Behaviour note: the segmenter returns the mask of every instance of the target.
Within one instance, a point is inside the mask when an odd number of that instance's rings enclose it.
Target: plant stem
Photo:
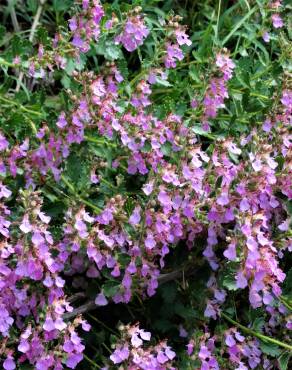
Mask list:
[[[101,321],[91,314],[88,313],[87,315],[93,320],[98,323],[98,324],[102,326],[113,334],[116,335],[118,335],[118,332],[115,331],[109,327]]]
[[[96,368],[100,369],[102,368],[93,361],[86,355],[83,353],[84,359],[89,362],[92,366]]]
[[[221,312],[221,315],[223,318],[239,328],[246,333],[256,337],[265,342],[269,342],[277,345],[287,349],[290,351],[292,351],[292,346],[286,343],[282,342],[278,340],[264,335],[246,327],[239,323],[234,320],[228,316],[223,312]]]
[[[283,305],[288,309],[291,311],[292,311],[292,307],[290,305],[286,300],[284,297],[280,296],[278,298]]]
[[[109,146],[116,147],[116,144],[114,143],[112,143],[108,141],[103,138],[97,138],[86,135],[84,135],[84,139],[87,141],[99,144],[104,144]]]
[[[217,20],[215,32],[215,38],[218,45],[219,42],[218,36],[219,32],[219,22],[221,10],[221,0],[219,0],[218,11],[217,16]]]
[[[2,65],[13,68],[13,67],[17,67],[17,65],[7,61],[4,59],[0,57],[0,65]]]
[[[40,112],[29,109],[19,103],[15,101],[13,101],[4,97],[0,95],[0,101],[6,102],[7,104],[18,107],[21,110],[25,112],[39,116],[42,116],[42,113]]]

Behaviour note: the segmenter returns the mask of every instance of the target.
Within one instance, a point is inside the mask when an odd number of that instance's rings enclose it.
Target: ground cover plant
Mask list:
[[[147,370],[186,369],[291,369],[292,289],[291,251],[292,179],[291,125],[292,121],[291,36],[292,4],[288,1],[244,0],[235,1],[143,0],[124,1],[74,0],[9,0],[0,3],[0,367],[6,370],[115,369]]]

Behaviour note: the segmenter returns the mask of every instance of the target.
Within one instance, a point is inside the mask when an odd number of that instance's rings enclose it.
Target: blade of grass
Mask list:
[[[227,42],[233,35],[242,25],[257,9],[257,6],[255,6],[241,19],[231,31],[224,39],[222,42],[222,46],[224,46]]]
[[[216,27],[215,32],[215,38],[218,45],[219,43],[219,36],[218,38],[219,32],[219,24],[221,9],[221,0],[219,0],[218,8],[217,19]]]

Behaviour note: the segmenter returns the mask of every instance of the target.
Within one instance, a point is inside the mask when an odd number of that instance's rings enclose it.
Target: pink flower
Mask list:
[[[272,17],[271,17],[274,28],[279,28],[283,27],[283,21],[280,15],[276,13],[277,14],[273,14]]]

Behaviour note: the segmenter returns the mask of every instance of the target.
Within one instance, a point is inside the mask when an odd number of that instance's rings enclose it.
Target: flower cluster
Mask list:
[[[185,27],[179,24],[181,17],[177,15],[177,16],[169,18],[169,24],[168,22],[169,32],[170,35],[166,42],[166,54],[164,62],[166,68],[176,68],[177,62],[183,60],[184,56],[181,46],[185,45],[190,46],[192,43],[185,31]]]
[[[168,346],[166,341],[162,341],[154,346],[145,346],[144,342],[149,342],[151,338],[151,333],[139,328],[138,324],[133,326],[129,326],[123,327],[121,342],[116,344],[116,348],[109,358],[115,364],[124,364],[129,369],[136,370],[134,369],[151,370],[165,370],[167,369],[172,370],[176,369],[171,365],[176,355],[174,351]]]
[[[131,52],[137,49],[141,45],[143,44],[144,40],[149,34],[149,29],[145,26],[143,17],[138,14],[129,17],[126,22],[120,35],[116,36],[115,41],[116,43],[120,43],[124,46],[127,51]],[[136,13],[140,13],[140,8],[138,7],[134,9],[137,10]]]

